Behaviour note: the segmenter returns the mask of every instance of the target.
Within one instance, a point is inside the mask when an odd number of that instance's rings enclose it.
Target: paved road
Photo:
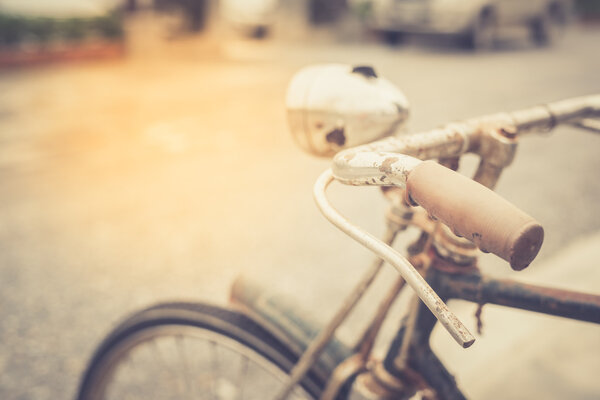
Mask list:
[[[229,281],[239,272],[253,273],[266,270],[292,279],[310,294],[308,304],[329,304],[318,313],[326,316],[369,259],[369,254],[332,229],[315,210],[310,193],[313,182],[329,161],[310,158],[295,148],[287,132],[283,103],[287,81],[299,67],[316,62],[370,63],[404,90],[414,106],[410,129],[425,129],[450,120],[600,91],[600,30],[587,28],[572,31],[553,49],[537,49],[509,41],[498,53],[476,55],[426,43],[414,43],[402,48],[388,48],[367,40],[356,44],[334,39],[324,32],[258,43],[227,36],[219,43],[214,38],[182,39],[157,46],[148,37],[135,39],[128,59],[110,62],[63,65],[4,72],[0,76],[0,355],[0,398],[10,400],[70,398],[90,352],[110,327],[129,312],[160,300],[188,298],[225,303]],[[501,180],[498,191],[540,220],[548,232],[538,265],[551,264],[564,245],[588,238],[600,228],[599,137],[563,128],[552,137],[542,136],[524,140],[515,163]],[[375,189],[337,188],[333,197],[343,211],[372,232],[381,232],[384,203]],[[577,280],[563,275],[554,284],[574,287],[600,279],[599,273],[591,268]],[[599,330],[580,323],[569,333],[577,336],[580,330],[597,355]],[[598,383],[583,391],[572,386],[573,399],[599,396]],[[524,375],[523,383],[536,393],[548,393],[538,388],[537,375]],[[503,263],[486,256],[497,275],[509,275]],[[574,365],[574,371],[559,370],[558,376],[586,376]],[[497,387],[499,380],[488,376],[486,388]],[[596,234],[584,248],[599,248]],[[465,386],[479,380],[465,372]],[[546,276],[539,271],[520,275],[531,278]],[[459,355],[452,358],[468,364],[469,356]],[[324,282],[338,282],[327,294]],[[500,326],[509,337],[511,327]],[[486,397],[484,389],[472,393]]]

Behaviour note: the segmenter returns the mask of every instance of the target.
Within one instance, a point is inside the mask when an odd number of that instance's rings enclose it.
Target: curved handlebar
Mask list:
[[[337,179],[344,183],[354,185],[384,185],[389,184],[380,180],[381,175],[379,171],[385,157],[401,154],[412,156],[422,160],[455,157],[470,152],[484,155],[485,147],[481,145],[485,131],[507,129],[515,136],[536,130],[549,130],[560,124],[574,124],[590,118],[600,117],[600,94],[564,100],[507,113],[500,113],[448,124],[440,128],[408,135],[390,137],[342,151],[334,157],[332,168]]]
[[[432,215],[448,225],[457,234],[471,240],[484,251],[491,252],[508,261],[513,269],[520,270],[528,266],[537,254],[543,241],[543,228],[531,217],[486,187],[432,161],[421,161],[426,159],[458,157],[467,152],[476,152],[483,158],[489,150],[483,140],[485,131],[504,131],[512,137],[536,129],[551,129],[560,123],[577,124],[588,118],[600,117],[600,95],[567,100],[510,113],[503,113],[446,125],[442,128],[419,134],[387,138],[340,152],[335,156],[332,169],[322,174],[315,186],[315,198],[323,214],[336,226],[395,267],[456,341],[464,347],[470,346],[475,339],[409,262],[396,251],[368,233],[353,225],[330,205],[325,194],[326,188],[334,179],[349,185],[373,185],[406,187],[407,202],[420,205]],[[506,157],[509,163],[512,157]]]
[[[473,336],[460,320],[450,311],[444,302],[435,292],[416,269],[410,263],[407,259],[394,249],[379,239],[350,222],[331,205],[326,195],[326,189],[335,180],[331,170],[326,170],[318,179],[314,187],[314,197],[319,209],[328,220],[346,234],[376,254],[395,268],[451,335],[457,343],[466,348],[472,345],[475,340]]]
[[[482,158],[490,156],[490,131],[501,131],[512,137],[537,129],[548,130],[562,123],[575,124],[586,119],[600,116],[600,95],[569,99],[508,113],[501,113],[449,124],[441,128],[411,135],[390,137],[340,152],[334,158],[332,169],[335,179],[343,183],[353,185],[408,186],[408,192],[413,200],[450,227],[457,235],[468,238],[485,251],[491,252],[508,261],[513,269],[520,270],[526,267],[537,255],[543,240],[543,229],[535,220],[511,204],[483,186],[434,163],[420,163],[421,160],[457,157],[468,152],[478,153]],[[505,156],[503,167],[513,159]]]

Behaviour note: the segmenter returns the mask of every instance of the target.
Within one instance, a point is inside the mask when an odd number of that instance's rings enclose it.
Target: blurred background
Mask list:
[[[71,399],[88,358],[105,333],[130,312],[160,301],[180,298],[226,304],[230,282],[239,272],[260,276],[272,287],[283,287],[316,317],[325,321],[370,261],[370,255],[328,224],[313,205],[311,192],[314,181],[331,161],[304,155],[294,144],[287,129],[284,98],[289,79],[304,65],[327,62],[371,65],[403,90],[413,106],[408,129],[418,131],[458,119],[582,95],[600,92],[600,1],[366,0],[0,0],[0,399]],[[496,190],[543,223],[547,241],[532,267],[521,273],[510,272],[507,264],[489,255],[481,256],[486,273],[597,293],[600,271],[594,263],[600,254],[599,136],[562,127],[554,133],[523,139],[515,162],[505,173]],[[443,332],[436,334],[434,344],[468,396],[481,399],[590,399],[600,397],[600,328],[589,324],[486,306],[483,313],[484,333],[474,348],[460,351]],[[377,235],[383,232],[385,203],[377,190],[337,187],[331,197],[348,217]],[[365,321],[374,300],[368,297],[341,336],[351,336],[353,325]],[[460,303],[451,306],[475,330],[474,306]],[[398,309],[387,330],[393,331],[403,310]],[[398,248],[405,247],[409,239],[400,238]]]

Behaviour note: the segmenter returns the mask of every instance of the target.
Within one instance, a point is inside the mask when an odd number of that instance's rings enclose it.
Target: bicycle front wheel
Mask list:
[[[129,318],[116,328],[102,343],[94,355],[81,381],[77,400],[137,399],[203,399],[218,400],[267,399],[275,395],[285,382],[291,369],[298,358],[298,354],[263,327],[243,314],[218,307],[192,303],[170,303],[156,306],[142,311]],[[289,399],[315,399],[320,395],[323,383],[315,372],[311,371]]]

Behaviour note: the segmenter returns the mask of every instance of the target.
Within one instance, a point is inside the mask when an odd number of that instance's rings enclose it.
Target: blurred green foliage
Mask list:
[[[78,18],[69,18],[64,20],[59,24],[59,28],[61,28],[59,32],[66,40],[76,42],[81,40],[86,37],[86,35],[91,27],[90,21],[86,19]]]
[[[0,13],[0,46],[15,47],[25,41],[32,42],[44,46],[53,41],[60,40],[71,42],[78,42],[91,37],[113,40],[119,40],[123,38],[124,34],[122,13],[116,11],[102,16],[89,18],[56,18],[13,15]]]
[[[117,17],[113,15],[108,15],[104,16],[98,17],[93,20],[93,24],[95,28],[100,34],[102,37],[110,39],[121,39],[124,35],[123,22],[121,16]]]
[[[39,17],[37,18],[33,18],[29,21],[28,26],[28,30],[35,39],[41,44],[46,44],[50,42],[54,37],[56,33],[56,25],[57,23],[55,19],[44,17]]]

